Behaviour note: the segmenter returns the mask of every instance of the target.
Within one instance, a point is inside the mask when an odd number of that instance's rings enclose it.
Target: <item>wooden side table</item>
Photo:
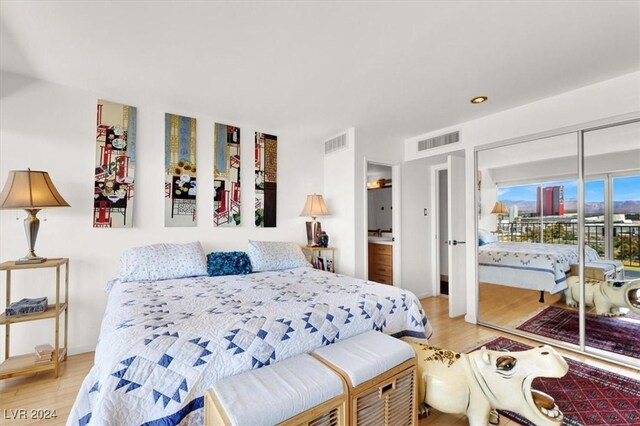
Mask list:
[[[42,263],[34,264],[17,264],[13,261],[3,262],[0,266],[0,271],[6,271],[6,307],[11,303],[11,276],[13,270],[24,270],[46,268],[55,268],[56,278],[56,293],[55,304],[49,304],[45,312],[21,315],[8,316],[3,313],[0,317],[0,324],[5,326],[5,358],[0,367],[0,380],[26,374],[30,374],[54,369],[56,379],[59,375],[59,363],[67,359],[68,315],[69,258],[52,258]],[[50,362],[40,363],[35,363],[35,352],[17,356],[10,356],[10,326],[16,323],[40,320],[55,318],[55,340],[53,358]],[[61,302],[60,286],[61,282],[61,268],[64,264],[65,268],[65,284],[64,301]],[[63,312],[65,313],[64,322],[64,345],[60,348],[60,317]]]
[[[335,273],[336,270],[335,265],[335,249],[332,247],[306,246],[302,246],[303,251],[315,269],[324,270],[330,272]],[[326,258],[328,253],[330,253],[330,257]]]

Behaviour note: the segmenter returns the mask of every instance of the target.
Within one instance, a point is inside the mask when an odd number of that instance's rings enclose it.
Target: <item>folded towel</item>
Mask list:
[[[5,315],[9,316],[43,312],[47,309],[48,303],[48,299],[45,297],[31,299],[25,298],[11,304],[7,307],[5,311]]]

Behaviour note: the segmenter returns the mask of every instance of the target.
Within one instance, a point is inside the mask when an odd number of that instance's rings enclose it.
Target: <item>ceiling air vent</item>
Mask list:
[[[459,142],[459,131],[446,134],[419,141],[418,142],[418,152],[438,147]]]
[[[324,142],[324,149],[325,155],[347,148],[347,134],[345,133]]]

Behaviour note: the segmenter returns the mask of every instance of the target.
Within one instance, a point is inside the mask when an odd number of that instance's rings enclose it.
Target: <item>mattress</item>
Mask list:
[[[407,336],[427,339],[431,334],[431,327],[417,298],[411,293],[398,288],[308,268],[298,268],[284,271],[258,273],[241,276],[203,277],[140,283],[116,283],[110,292],[96,350],[95,364],[83,382],[67,424],[140,425],[202,424],[203,394],[218,380],[250,369],[259,368],[370,330],[377,330],[396,337]]]
[[[479,282],[499,284],[508,286],[548,292],[554,294],[567,288],[566,279],[571,265],[578,263],[579,259],[578,245],[505,242],[495,242],[479,247],[478,257],[479,271]],[[599,257],[596,251],[590,247],[585,247],[585,262],[593,262],[598,261]]]

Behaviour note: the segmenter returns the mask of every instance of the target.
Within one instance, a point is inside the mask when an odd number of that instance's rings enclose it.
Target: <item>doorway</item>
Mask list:
[[[447,155],[445,163],[435,165],[431,167],[431,209],[433,213],[431,223],[431,237],[432,295],[446,295],[449,299],[449,317],[456,317],[466,313],[466,245],[465,172],[465,163],[464,152],[454,155]]]
[[[393,285],[393,255],[394,231],[392,223],[393,205],[393,190],[392,167],[386,165],[368,162],[367,167],[367,257],[367,279],[379,283]]]
[[[399,166],[370,161],[366,161],[366,246],[366,264],[365,271],[367,280],[389,285],[398,285],[400,268],[399,249]]]

